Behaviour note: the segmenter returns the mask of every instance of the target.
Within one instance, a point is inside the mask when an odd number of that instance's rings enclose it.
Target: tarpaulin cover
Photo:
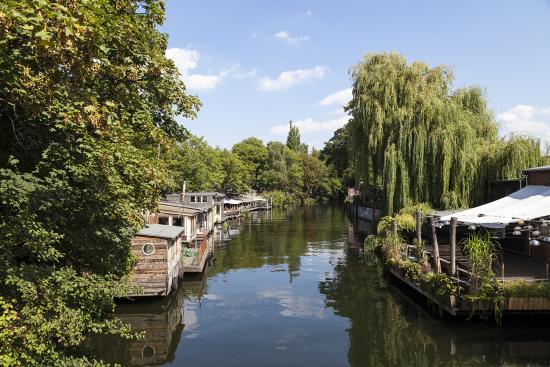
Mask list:
[[[550,215],[550,186],[529,185],[503,198],[477,207],[441,217],[439,221],[449,221],[451,217],[456,217],[459,222],[479,225],[488,228],[504,228],[506,224],[513,223],[522,220],[526,221],[535,219]]]

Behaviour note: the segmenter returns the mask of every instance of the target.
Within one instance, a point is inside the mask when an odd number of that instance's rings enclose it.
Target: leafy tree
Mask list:
[[[287,138],[286,146],[291,149],[295,151],[299,151],[300,149],[301,143],[301,139],[299,129],[298,127],[293,125],[292,121],[290,121],[289,124],[290,127],[289,132]]]
[[[304,169],[302,162],[301,155],[297,152],[286,147],[283,151],[284,156],[287,170],[288,184],[286,191],[302,196],[303,191]]]
[[[351,172],[349,152],[350,137],[349,134],[349,124],[346,124],[345,126],[336,130],[332,138],[327,142],[325,144],[323,148],[320,152],[320,158],[335,170],[336,177],[342,178],[343,182],[346,186],[352,185],[353,181],[351,176]]]
[[[88,333],[121,332],[117,321],[104,321],[104,314],[112,310],[114,296],[123,294],[125,287],[119,280],[133,265],[129,244],[133,231],[142,224],[141,209],[154,209],[161,188],[169,185],[169,178],[163,158],[158,160],[158,151],[165,151],[172,141],[186,137],[186,130],[175,121],[176,114],[193,118],[200,105],[198,98],[187,95],[174,64],[164,56],[168,38],[157,30],[164,18],[164,2],[153,0],[133,1],[85,0],[77,2],[33,0],[25,1],[7,0],[0,3],[0,170],[0,305],[0,363],[4,365],[36,365],[85,364],[93,362],[75,356],[75,350]]]
[[[356,179],[367,185],[385,185],[387,211],[391,212],[405,206],[410,202],[427,202],[435,207],[448,208],[467,207],[483,201],[490,180],[517,177],[523,167],[545,164],[538,140],[525,138],[505,140],[498,137],[497,127],[487,106],[484,92],[476,86],[452,91],[453,73],[447,66],[437,66],[433,68],[422,62],[408,63],[403,56],[392,53],[367,55],[363,61],[352,68],[353,88],[353,98],[348,108],[352,116],[349,125],[351,162]]]
[[[224,173],[225,173],[224,180],[221,187],[223,192],[234,193],[243,193],[250,190],[250,173],[247,167],[237,154],[233,153],[230,151],[225,150],[221,152],[221,157]]]
[[[247,166],[247,170],[252,173],[252,179],[251,186],[258,191],[260,189],[259,180],[261,172],[265,169],[268,159],[268,150],[261,140],[254,137],[250,137],[236,144],[232,148],[232,152],[238,155],[243,162]]]
[[[259,179],[261,188],[268,191],[277,190],[288,191],[288,180],[286,160],[284,155],[285,149],[285,145],[279,142],[270,142],[267,144],[268,156],[268,161],[265,170],[260,174]]]
[[[171,186],[171,190],[180,191],[184,181],[187,181],[187,191],[199,191],[220,190],[225,179],[224,165],[222,154],[219,150],[208,145],[204,139],[193,136],[190,136],[185,142],[179,143],[173,148],[168,150],[166,158],[174,181]]]

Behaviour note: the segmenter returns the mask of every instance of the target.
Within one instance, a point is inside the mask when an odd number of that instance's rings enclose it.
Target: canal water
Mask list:
[[[547,324],[522,322],[506,324],[501,327],[486,323],[443,320],[435,312],[422,308],[387,283],[378,259],[361,252],[357,245],[369,230],[369,223],[350,223],[342,207],[318,206],[251,214],[217,232],[214,261],[205,276],[186,279],[172,296],[159,299],[120,304],[117,309],[117,317],[144,333],[143,339],[130,341],[109,337],[95,340],[91,348],[96,358],[131,366],[152,365],[175,366],[492,366],[550,366],[550,328]]]

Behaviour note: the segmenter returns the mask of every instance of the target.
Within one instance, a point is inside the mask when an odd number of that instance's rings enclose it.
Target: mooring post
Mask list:
[[[434,248],[435,267],[437,273],[441,273],[441,266],[440,261],[439,250],[436,232],[435,223],[433,216],[429,216],[428,218],[431,229],[432,235],[432,240]]]
[[[501,279],[504,283],[505,273],[505,265],[503,261],[501,264]]]
[[[419,208],[417,208],[415,213],[416,231],[416,238],[418,245],[422,241],[421,232],[421,213]]]
[[[549,280],[550,265],[547,261],[546,266],[546,279]]]
[[[395,215],[394,213],[392,220],[392,236],[397,237],[398,233],[397,221],[396,220]]]
[[[451,260],[451,275],[452,277],[456,276],[456,236],[457,218],[455,217],[451,217],[450,226],[450,235],[451,257],[450,262]]]

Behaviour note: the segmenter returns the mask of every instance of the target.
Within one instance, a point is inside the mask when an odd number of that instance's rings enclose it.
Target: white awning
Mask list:
[[[231,199],[225,199],[224,202],[224,204],[237,205],[242,203],[242,201],[241,200]]]
[[[504,228],[506,224],[513,223],[522,220],[526,221],[548,216],[550,216],[550,186],[529,185],[503,198],[477,207],[441,217],[439,221],[449,221],[452,217],[456,217],[459,222],[474,224],[489,228]]]

